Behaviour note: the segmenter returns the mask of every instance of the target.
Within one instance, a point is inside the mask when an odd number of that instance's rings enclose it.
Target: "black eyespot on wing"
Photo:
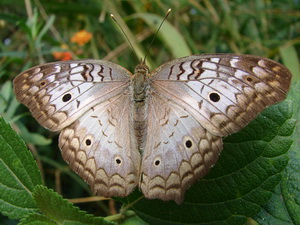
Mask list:
[[[187,148],[191,148],[192,146],[192,141],[188,140],[185,142],[185,145]]]
[[[45,81],[41,81],[39,85],[40,87],[44,87],[46,84],[46,82]]]
[[[220,99],[220,95],[217,93],[214,92],[209,94],[209,99],[214,102],[218,102]]]
[[[254,80],[250,77],[248,77],[245,79],[249,82],[252,82]]]
[[[156,167],[157,166],[160,164],[160,160],[156,160],[154,163]]]
[[[116,160],[115,160],[117,164],[121,164],[121,162],[122,162],[120,158],[116,158]]]
[[[70,93],[65,94],[62,98],[63,103],[64,102],[69,102],[67,101],[71,100],[72,96]]]
[[[86,139],[85,142],[87,146],[90,146],[92,143],[90,139]]]

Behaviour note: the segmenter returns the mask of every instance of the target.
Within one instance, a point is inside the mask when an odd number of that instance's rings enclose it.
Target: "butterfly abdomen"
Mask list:
[[[148,110],[147,98],[149,87],[149,69],[144,63],[140,63],[135,69],[134,76],[132,77],[130,91],[131,89],[131,100],[133,104],[132,109],[132,125],[134,133],[137,149],[142,152],[146,141],[147,129],[147,118]]]

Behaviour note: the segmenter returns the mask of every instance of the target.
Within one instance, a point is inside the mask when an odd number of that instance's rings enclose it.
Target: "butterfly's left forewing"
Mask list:
[[[110,62],[99,60],[75,60],[71,61],[50,63],[34,67],[22,73],[15,78],[14,83],[14,90],[18,101],[27,106],[30,110],[37,121],[43,126],[53,131],[57,131],[72,123],[82,115],[86,111],[98,103],[106,101],[112,97],[121,93],[128,88],[130,80],[131,73],[119,65]]]

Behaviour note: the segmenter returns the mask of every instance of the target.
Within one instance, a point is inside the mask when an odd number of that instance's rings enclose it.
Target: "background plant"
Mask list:
[[[269,109],[255,122],[240,133],[225,139],[225,149],[218,164],[206,180],[198,184],[197,188],[192,188],[187,199],[198,198],[199,208],[190,207],[188,204],[180,207],[167,203],[142,200],[132,208],[146,221],[167,224],[178,223],[241,224],[250,217],[261,223],[283,224],[300,223],[297,201],[300,193],[295,190],[299,185],[296,175],[299,170],[299,154],[295,150],[299,141],[298,129],[293,129],[298,118],[299,76],[299,64],[300,2],[287,0],[259,1],[234,0],[230,1],[195,1],[191,0],[173,1],[47,1],[11,1],[1,0],[0,5],[0,33],[2,42],[0,44],[0,89],[0,113],[15,129],[24,140],[32,152],[38,164],[45,185],[53,189],[65,198],[77,198],[91,196],[88,186],[75,174],[71,172],[61,157],[57,145],[57,134],[51,133],[38,125],[25,108],[17,103],[12,92],[12,80],[17,74],[34,65],[57,60],[84,58],[97,58],[113,61],[132,71],[139,60],[134,55],[120,30],[108,15],[112,12],[127,34],[139,58],[145,55],[157,27],[168,8],[172,8],[172,12],[160,31],[150,50],[147,63],[152,69],[172,59],[192,54],[221,52],[226,53],[232,52],[264,56],[284,63],[293,73],[293,87],[287,103]],[[254,204],[243,209],[243,198],[223,196],[232,193],[235,189],[219,192],[223,195],[216,199],[206,190],[214,186],[226,184],[216,178],[228,173],[235,174],[244,167],[237,164],[227,164],[237,158],[244,162],[251,152],[243,151],[244,155],[231,155],[241,151],[241,146],[250,141],[259,152],[263,144],[279,146],[282,150],[276,151],[277,157],[262,148],[268,155],[258,154],[256,162],[265,159],[269,163],[274,163],[273,159],[278,159],[276,164],[278,171],[267,177],[274,182],[275,190],[270,183],[266,189],[269,195],[259,192],[258,189],[264,189],[264,184],[258,183],[258,188],[251,191],[258,192],[256,196],[249,194],[248,201]],[[120,209],[120,201],[88,202],[84,199],[85,203],[77,204],[80,208],[98,216],[106,216],[114,213]],[[264,120],[273,125],[270,130],[279,132],[275,135],[264,131]],[[132,202],[140,196],[137,191],[131,196],[121,202]],[[201,211],[207,216],[201,220],[190,213],[192,208],[199,216]],[[244,173],[240,174],[234,184],[247,182],[243,177]],[[86,35],[74,41],[74,37],[81,31],[86,31]],[[286,136],[295,142],[289,145],[280,138]],[[3,216],[2,223],[14,223]],[[284,207],[276,204],[282,199]],[[228,212],[222,212],[222,204]],[[247,139],[250,134],[254,135],[251,140]],[[245,213],[238,211],[241,207]],[[254,164],[254,169],[259,164]],[[249,179],[255,179],[249,175]],[[45,189],[41,188],[38,193]],[[261,134],[256,132],[262,130]]]

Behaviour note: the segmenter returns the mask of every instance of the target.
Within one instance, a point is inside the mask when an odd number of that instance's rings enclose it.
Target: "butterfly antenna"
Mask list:
[[[144,58],[143,63],[145,63],[146,58],[148,55],[153,43],[156,38],[158,33],[164,22],[167,18],[171,11],[171,7],[170,10],[169,8],[164,18],[160,24],[151,42]]]
[[[115,21],[118,26],[127,40],[132,50],[136,56],[138,60],[138,56],[135,50],[134,49],[132,44],[126,34],[123,29],[120,25],[115,18],[113,14],[110,14],[111,18]]]

